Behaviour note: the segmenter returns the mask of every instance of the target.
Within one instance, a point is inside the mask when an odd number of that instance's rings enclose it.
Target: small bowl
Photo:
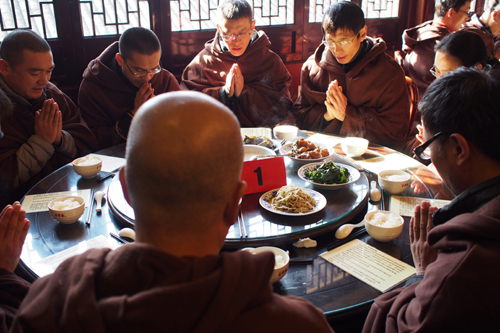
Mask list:
[[[248,161],[251,157],[256,155],[259,156],[275,156],[276,154],[274,151],[268,148],[260,146],[254,145],[244,145],[244,161]]]
[[[351,157],[355,157],[363,155],[367,150],[369,142],[369,141],[363,138],[357,137],[347,137],[341,141],[341,147],[343,151],[347,156]]]
[[[259,247],[247,250],[251,253],[254,254],[266,252],[273,252],[275,256],[275,261],[278,255],[284,260],[284,264],[278,265],[280,266],[275,265],[273,273],[271,277],[271,283],[277,282],[283,278],[286,274],[288,270],[289,266],[290,259],[288,253],[280,248],[268,246],[262,246],[264,247]]]
[[[273,128],[273,133],[275,138],[281,140],[285,139],[288,141],[292,141],[297,137],[298,129],[296,126],[288,125],[280,125]]]
[[[409,174],[403,171],[399,170],[384,170],[379,173],[378,178],[378,182],[382,188],[384,190],[392,194],[398,194],[404,191],[408,187],[410,182],[410,178],[411,178]]]
[[[70,224],[76,222],[83,214],[85,210],[85,201],[83,197],[77,196],[65,196],[67,197],[62,197],[54,199],[48,204],[48,208],[51,215],[54,219],[61,223],[66,224]],[[56,202],[57,202],[66,200],[72,198],[80,204],[76,207],[62,210],[52,208]]]
[[[102,167],[102,161],[99,157],[92,155],[87,155],[87,156],[75,159],[72,163],[74,169],[76,173],[80,175],[84,178],[92,178],[96,176],[101,171]],[[88,160],[91,159],[92,162],[88,163]]]
[[[403,229],[404,223],[404,219],[400,215],[387,211],[372,211],[367,213],[365,217],[365,227],[369,235],[376,240],[382,242],[388,242],[398,237],[401,233]],[[400,225],[390,226],[386,226],[373,224],[373,218],[376,213],[381,213],[385,215],[391,215],[396,217],[400,221]]]

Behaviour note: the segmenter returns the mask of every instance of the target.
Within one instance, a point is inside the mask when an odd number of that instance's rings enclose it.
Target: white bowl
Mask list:
[[[101,171],[102,167],[102,161],[99,157],[92,155],[87,155],[87,156],[75,159],[72,164],[74,169],[76,173],[80,175],[84,178],[92,178],[96,176]],[[91,158],[95,163],[88,164],[82,165],[82,163],[86,163],[86,159]]]
[[[369,142],[369,141],[363,138],[357,137],[347,137],[341,141],[341,147],[343,151],[347,156],[354,157],[360,156],[364,154],[367,150]]]
[[[67,197],[62,197],[54,199],[48,204],[48,208],[50,213],[52,217],[61,223],[66,224],[70,224],[76,222],[83,214],[85,210],[85,201],[83,197],[77,196],[65,196]],[[79,206],[69,209],[65,209],[61,210],[52,208],[56,202],[57,202],[66,200],[72,198],[76,201],[79,202]]]
[[[298,129],[296,126],[288,125],[280,125],[273,128],[273,133],[275,138],[281,140],[285,139],[288,141],[292,141],[297,137]]]
[[[392,194],[398,194],[404,191],[408,187],[410,182],[410,178],[411,178],[409,174],[403,171],[399,170],[386,170],[379,172],[378,179],[379,184],[382,188],[384,190]]]
[[[276,154],[274,151],[268,148],[260,146],[254,145],[244,145],[244,161],[248,161],[251,157],[255,155],[262,156],[275,156]]]
[[[271,283],[274,283],[282,279],[286,274],[288,270],[289,266],[290,259],[288,253],[280,248],[268,246],[262,246],[264,247],[259,247],[247,250],[251,253],[254,254],[266,252],[272,252],[275,256],[275,261],[278,256],[282,256],[281,257],[283,263],[279,266],[275,265],[273,273],[271,277]]]
[[[365,217],[365,227],[368,233],[372,237],[376,240],[382,242],[388,242],[398,237],[401,233],[403,229],[404,223],[404,219],[400,215],[387,211],[372,211],[367,213]],[[384,224],[378,225],[373,224],[373,218],[376,213],[381,213],[387,216],[391,215],[401,223],[393,226],[384,226]]]

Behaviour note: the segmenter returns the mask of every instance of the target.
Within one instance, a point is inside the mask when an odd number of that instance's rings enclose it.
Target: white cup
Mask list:
[[[285,139],[288,141],[292,141],[297,137],[298,129],[296,126],[288,125],[281,125],[274,127],[273,132],[275,138],[281,140]]]

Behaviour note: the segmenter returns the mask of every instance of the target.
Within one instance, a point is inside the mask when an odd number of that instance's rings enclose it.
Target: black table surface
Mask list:
[[[280,294],[298,296],[308,300],[321,309],[330,318],[355,311],[359,308],[366,308],[380,292],[318,256],[328,250],[356,238],[404,262],[413,265],[408,231],[409,219],[405,217],[405,224],[402,234],[392,241],[385,243],[377,242],[367,234],[364,227],[355,230],[347,239],[337,240],[333,234],[341,224],[361,222],[368,211],[379,209],[387,209],[390,196],[385,192],[382,200],[376,203],[370,201],[368,194],[370,180],[376,180],[377,175],[369,173],[362,173],[360,179],[353,184],[341,189],[332,191],[315,189],[327,197],[328,203],[324,211],[294,220],[265,211],[258,204],[259,193],[246,196],[242,202],[242,209],[249,235],[248,239],[241,238],[237,229],[237,224],[230,229],[224,249],[230,251],[249,246],[274,245],[289,251],[291,260],[289,270],[283,279],[273,285],[275,291]],[[106,236],[110,242],[117,242],[109,236],[109,232],[117,233],[120,229],[131,225],[110,209],[110,203],[106,200],[100,213],[91,210],[91,228],[86,227],[88,208],[78,222],[68,225],[61,224],[54,220],[48,212],[32,213],[27,215],[31,222],[29,233],[24,246],[20,265],[35,279],[38,275],[30,268],[35,262],[85,241],[101,235]],[[100,190],[107,192],[111,185],[116,187],[117,179],[109,178],[99,184],[95,179],[85,179],[76,174],[71,165],[66,165],[45,178],[30,190],[27,195],[62,191],[87,189]],[[411,185],[402,195],[430,198],[439,197],[445,199],[452,199],[453,195],[437,176],[424,165],[405,170],[412,175]],[[295,185],[313,188],[298,178],[295,172],[300,166],[285,157],[287,175]],[[319,243],[315,248],[294,248],[292,242],[304,237],[311,237]],[[98,152],[99,154],[117,157],[124,157],[124,144]],[[370,144],[370,148],[383,155],[395,153],[391,149]]]

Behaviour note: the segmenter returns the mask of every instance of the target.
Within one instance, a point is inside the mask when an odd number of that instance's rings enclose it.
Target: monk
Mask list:
[[[83,74],[83,78],[79,91],[78,102],[82,116],[96,136],[101,149],[125,142],[127,137],[131,121],[140,106],[149,99],[155,96],[166,92],[180,90],[177,80],[170,72],[162,68],[160,63],[161,51],[161,46],[158,38],[154,32],[148,29],[140,27],[133,27],[123,32],[119,41],[111,44],[95,59],[90,62]]]
[[[218,9],[220,17],[215,38],[207,42],[204,49],[191,61],[182,74],[181,89],[200,91],[217,99],[231,109],[238,118],[242,127],[258,127],[263,126],[272,127],[288,116],[292,106],[289,90],[292,78],[279,56],[269,49],[270,42],[266,34],[262,31],[256,32],[252,8],[246,0],[229,0],[223,2]]]
[[[488,0],[485,6],[485,10],[479,17],[476,13],[472,16],[470,21],[463,24],[461,30],[471,31],[479,35],[483,40],[490,54],[498,59],[500,58],[500,52],[497,52],[495,48],[495,38],[500,32],[500,0]]]
[[[13,326],[13,331],[30,328],[37,332],[71,331],[76,326],[80,331],[157,332],[259,332],[294,331],[332,332],[323,313],[304,299],[282,296],[273,293],[270,281],[274,266],[274,254],[253,255],[245,251],[220,253],[228,230],[234,223],[238,211],[239,201],[246,189],[246,183],[240,180],[243,157],[243,149],[238,121],[229,109],[213,98],[199,92],[171,92],[155,97],[142,105],[132,121],[126,148],[126,167],[120,171],[120,179],[125,197],[135,211],[136,243],[124,245],[113,251],[109,249],[93,249],[62,262],[53,274],[36,281],[21,305]]]
[[[402,69],[392,58],[385,54],[387,47],[382,39],[368,37],[363,12],[357,5],[351,2],[343,1],[333,5],[325,12],[322,25],[324,40],[314,53],[303,65],[301,75],[301,93],[294,106],[294,114],[297,125],[302,129],[328,133],[344,136],[355,136],[364,137],[372,142],[398,149],[402,148],[409,126],[409,100],[406,83]]]
[[[406,74],[414,81],[418,88],[420,98],[423,96],[428,86],[435,78],[430,72],[434,62],[435,52],[434,48],[443,38],[449,34],[459,30],[463,24],[469,20],[469,15],[471,0],[436,0],[434,20],[425,22],[415,27],[405,30],[402,37],[403,41],[402,49],[406,54],[404,61],[404,69]]]
[[[0,142],[0,204],[3,205],[19,199],[34,185],[43,178],[75,158],[87,154],[97,147],[96,139],[81,117],[77,108],[70,98],[49,81],[54,67],[51,49],[47,42],[35,33],[28,30],[15,30],[7,35],[2,42],[0,48],[0,96],[0,102],[3,107],[1,129],[4,134]]]

